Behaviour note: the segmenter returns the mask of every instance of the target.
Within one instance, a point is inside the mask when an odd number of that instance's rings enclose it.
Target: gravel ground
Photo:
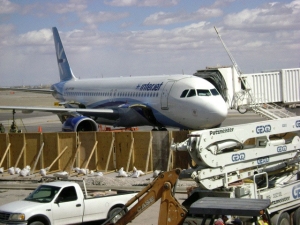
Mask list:
[[[48,175],[43,177],[39,175],[34,175],[23,177],[16,175],[9,175],[5,173],[0,176],[0,205],[13,201],[22,199],[28,195],[32,190],[40,184],[50,182],[58,179],[61,180],[75,181],[81,184],[83,179],[84,179],[87,189],[91,188],[95,190],[99,188],[100,190],[107,189],[129,189],[140,190],[146,186],[154,180],[152,173],[147,174],[136,178],[130,177],[119,177],[117,172],[114,173],[106,174],[103,176],[94,176],[90,175],[84,176],[69,176],[66,178],[58,178],[52,175],[54,174]],[[188,181],[178,180],[176,190],[181,192],[185,192],[187,187],[195,186],[195,181]],[[25,190],[22,188],[25,187]]]
[[[147,174],[141,175],[138,177],[133,177],[131,172],[127,172],[128,176],[126,177],[119,176],[118,172],[114,172],[105,174],[101,176],[90,174],[86,175],[82,175],[75,173],[65,176],[60,175],[60,173],[52,173],[45,175],[47,176],[42,176],[37,173],[24,177],[18,174],[10,175],[5,171],[4,173],[0,173],[0,190],[1,188],[1,180],[3,185],[5,183],[16,182],[31,183],[46,182],[50,182],[54,180],[80,181],[85,180],[86,185],[110,186],[122,187],[133,186],[145,186],[151,182],[152,182],[155,176],[154,173],[151,172]],[[178,180],[178,186],[190,186],[196,183],[193,181]]]

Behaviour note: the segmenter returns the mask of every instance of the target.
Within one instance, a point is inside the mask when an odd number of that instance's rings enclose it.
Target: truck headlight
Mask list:
[[[21,213],[13,213],[15,214],[11,214],[9,218],[9,220],[16,221],[24,221],[25,219],[25,214]]]

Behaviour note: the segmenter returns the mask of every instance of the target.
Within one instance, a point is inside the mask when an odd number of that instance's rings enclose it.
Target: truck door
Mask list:
[[[161,98],[161,109],[166,110],[170,109],[169,108],[168,103],[168,97],[171,89],[174,83],[174,81],[170,81],[168,82],[167,82],[162,91]]]
[[[55,225],[73,224],[78,223],[82,223],[83,209],[84,211],[83,199],[79,199],[74,186],[69,186],[71,187],[66,187],[60,192],[58,196],[54,201],[52,209],[53,221]]]

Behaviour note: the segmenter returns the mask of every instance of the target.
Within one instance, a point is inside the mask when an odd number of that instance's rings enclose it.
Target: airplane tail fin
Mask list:
[[[74,76],[72,71],[69,65],[64,49],[59,35],[58,31],[56,27],[53,27],[52,29],[53,33],[54,41],[56,52],[57,61],[59,70],[60,77],[60,81],[65,81],[75,79],[77,78]]]

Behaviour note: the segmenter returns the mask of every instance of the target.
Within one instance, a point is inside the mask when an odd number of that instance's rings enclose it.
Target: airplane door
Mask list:
[[[169,93],[174,83],[174,81],[170,81],[165,84],[167,85],[165,85],[161,95],[161,109],[166,110],[168,110],[169,109],[168,104],[168,99]]]
[[[112,102],[114,97],[113,96],[114,90],[112,88],[109,93],[109,101]]]
[[[115,102],[116,101],[117,93],[117,89],[114,89],[113,92],[112,101]]]

